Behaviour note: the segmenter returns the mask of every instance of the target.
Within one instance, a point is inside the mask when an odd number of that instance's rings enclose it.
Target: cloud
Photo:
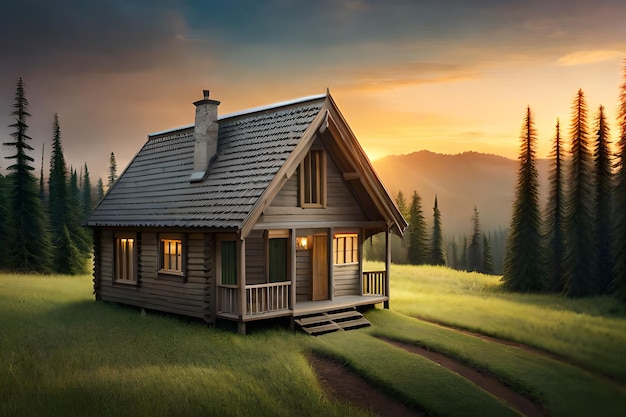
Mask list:
[[[480,76],[478,69],[469,65],[434,62],[407,62],[394,65],[384,65],[355,69],[346,69],[342,71],[343,87],[380,91],[422,84],[443,83],[470,79]]]
[[[622,57],[625,53],[615,50],[592,50],[588,51],[577,51],[564,56],[558,59],[558,64],[565,66],[570,66],[590,64],[611,60]]]

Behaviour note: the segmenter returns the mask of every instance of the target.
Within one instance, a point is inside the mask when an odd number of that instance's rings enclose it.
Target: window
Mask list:
[[[271,238],[268,243],[268,264],[269,282],[277,282],[286,281],[288,276],[287,272],[288,260],[287,256],[288,252],[288,238]]]
[[[221,284],[226,285],[237,285],[237,268],[236,245],[236,241],[232,240],[220,240],[220,258],[221,280]]]
[[[358,263],[358,234],[336,234],[334,237],[334,264],[345,264]]]
[[[135,284],[137,283],[135,265],[136,267],[136,238],[134,234],[130,235],[116,235],[115,240],[115,249],[114,256],[115,274],[114,279],[116,283]]]
[[[183,242],[182,235],[161,235],[159,241],[160,241],[159,260],[159,273],[178,275],[184,275],[183,259],[184,261],[183,252]]]
[[[300,165],[300,207],[325,207],[325,160],[323,150],[311,150]]]
[[[289,280],[289,268],[290,262],[289,255],[290,239],[290,234],[289,230],[266,230],[264,235],[265,239],[266,269],[266,282],[281,282]]]

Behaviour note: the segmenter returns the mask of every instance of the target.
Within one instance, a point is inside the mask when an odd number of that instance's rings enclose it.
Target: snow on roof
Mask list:
[[[291,105],[314,100],[325,98],[328,94],[319,94],[317,95],[312,95],[284,101],[274,103],[227,114],[226,115],[218,116],[218,121],[253,113]],[[149,137],[157,136],[173,132],[175,131],[193,128],[196,124],[189,124],[157,132],[149,133]]]

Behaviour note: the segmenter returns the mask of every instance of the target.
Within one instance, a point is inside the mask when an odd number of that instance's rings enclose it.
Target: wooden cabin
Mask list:
[[[333,317],[346,316],[345,310],[382,303],[387,309],[389,299],[390,233],[402,234],[407,225],[329,93],[266,106],[218,117],[218,101],[209,98],[209,92],[205,90],[203,99],[194,103],[196,112],[194,125],[148,135],[147,141],[88,219],[86,224],[94,230],[94,287],[96,299],[200,318],[211,324],[220,319],[237,321],[239,332],[244,333],[248,321],[288,316],[304,326],[316,315],[338,312]],[[386,236],[387,259],[384,271],[366,271],[363,267],[363,244],[368,237],[381,232]]]

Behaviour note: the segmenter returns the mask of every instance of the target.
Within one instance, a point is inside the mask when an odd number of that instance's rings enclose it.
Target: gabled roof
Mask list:
[[[151,134],[143,147],[88,219],[85,225],[95,227],[170,227],[232,229],[241,230],[257,219],[264,206],[272,197],[270,190],[276,190],[276,183],[293,174],[304,153],[302,152],[320,129],[325,130],[333,113],[344,124],[331,96],[326,94],[261,107],[220,117],[217,154],[210,166],[205,180],[201,182],[189,182],[194,166],[194,125],[173,130]],[[350,156],[356,159],[359,170],[364,170],[367,192],[373,192],[376,204],[400,233],[405,229],[406,223],[376,176],[364,153],[345,124],[343,135],[348,132],[349,152],[359,154]]]

